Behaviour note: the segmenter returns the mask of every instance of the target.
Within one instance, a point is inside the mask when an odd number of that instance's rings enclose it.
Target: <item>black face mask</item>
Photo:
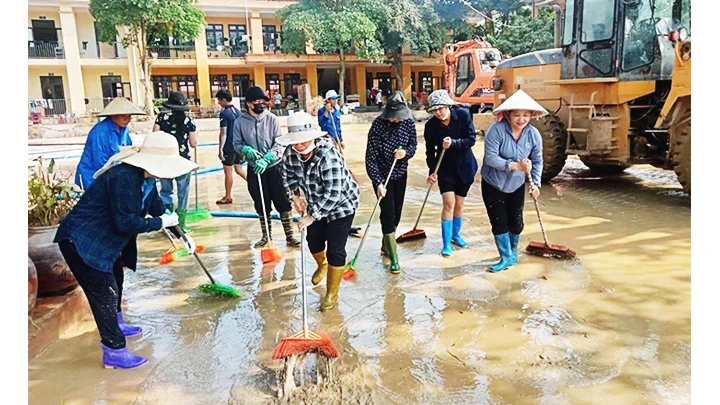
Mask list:
[[[252,106],[252,111],[256,114],[260,114],[265,111],[267,107],[265,103],[261,102],[259,103],[253,103]]]

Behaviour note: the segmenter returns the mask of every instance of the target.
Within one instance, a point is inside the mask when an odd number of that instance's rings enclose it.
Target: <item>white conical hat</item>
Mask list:
[[[507,99],[492,112],[495,114],[515,110],[527,110],[535,112],[534,116],[539,117],[548,114],[547,110],[521,89],[518,89],[512,96]]]
[[[96,115],[99,116],[126,115],[146,115],[146,112],[139,107],[134,104],[124,97],[116,97],[110,101],[106,107],[101,112]]]

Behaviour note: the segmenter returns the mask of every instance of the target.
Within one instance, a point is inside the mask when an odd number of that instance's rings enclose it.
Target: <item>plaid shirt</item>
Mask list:
[[[365,160],[366,170],[373,184],[373,189],[377,189],[380,184],[384,184],[394,160],[394,153],[400,145],[406,152],[406,157],[397,162],[390,180],[397,180],[407,173],[408,161],[414,156],[417,146],[417,137],[415,123],[412,118],[395,124],[378,116],[373,122],[368,134]]]
[[[333,145],[331,140],[323,138],[316,140],[315,155],[307,162],[302,162],[291,146],[286,148],[283,158],[283,184],[291,197],[297,189],[301,189],[307,200],[309,214],[316,220],[326,218],[330,221],[346,217],[354,213],[359,205],[360,191],[359,186],[353,179],[345,165],[344,159]]]
[[[80,256],[87,265],[97,270],[112,273],[114,263],[121,255],[124,266],[135,270],[137,262],[137,247],[134,239],[138,233],[161,230],[163,221],[158,217],[164,213],[164,207],[156,187],[152,187],[148,196],[146,207],[143,208],[143,187],[145,183],[144,170],[127,164],[118,164],[99,176],[84,193],[73,209],[61,222],[55,235],[54,242],[69,240],[74,243]],[[148,213],[155,218],[144,218]]]

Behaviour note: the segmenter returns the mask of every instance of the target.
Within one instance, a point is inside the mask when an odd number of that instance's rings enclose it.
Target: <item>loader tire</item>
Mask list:
[[[691,122],[690,120],[691,112],[689,108],[679,121],[679,125],[675,125],[670,128],[670,135],[673,143],[672,152],[672,162],[674,170],[681,185],[686,193],[691,194]]]
[[[547,182],[559,174],[562,170],[565,164],[566,158],[566,145],[568,135],[564,123],[556,115],[550,114],[543,117],[539,122],[533,120],[532,125],[536,127],[542,136],[543,144],[543,171],[541,176],[542,182]]]

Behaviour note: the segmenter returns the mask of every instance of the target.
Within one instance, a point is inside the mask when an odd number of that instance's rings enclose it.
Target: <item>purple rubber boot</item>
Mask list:
[[[127,337],[136,335],[142,333],[142,328],[138,326],[129,325],[125,324],[122,314],[122,312],[117,312],[117,320],[121,330],[124,336]]]
[[[146,358],[132,354],[126,348],[118,349],[111,349],[101,343],[101,345],[103,352],[103,364],[105,368],[110,369],[116,368],[129,369],[143,365],[147,362]]]

